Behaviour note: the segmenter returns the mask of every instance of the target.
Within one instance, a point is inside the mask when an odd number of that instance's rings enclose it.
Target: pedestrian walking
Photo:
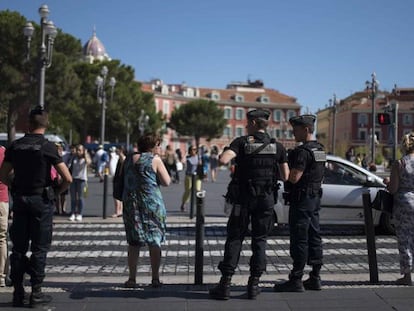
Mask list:
[[[6,151],[4,161],[0,169],[0,180],[11,188],[13,196],[13,219],[10,231],[10,237],[13,245],[10,258],[12,283],[14,287],[13,298],[13,306],[18,308],[25,305],[24,276],[26,272],[30,275],[30,281],[32,289],[30,297],[30,306],[34,307],[51,301],[52,297],[43,293],[41,289],[45,275],[46,257],[51,244],[53,223],[54,201],[54,191],[50,174],[52,164],[62,178],[60,184],[56,185],[59,194],[68,187],[72,180],[68,169],[59,155],[55,144],[45,139],[44,135],[48,122],[48,113],[39,106],[31,110],[29,117],[29,133],[23,137],[12,142]],[[31,253],[30,260],[26,255],[30,246]],[[14,177],[12,182],[10,178],[12,172]]]
[[[192,186],[193,175],[195,175],[195,185],[196,191],[200,191],[202,186],[202,181],[204,177],[197,174],[197,167],[201,164],[201,160],[197,154],[197,147],[192,145],[188,149],[188,154],[186,158],[185,173],[184,188],[184,192],[182,196],[181,204],[180,209],[182,212],[186,212],[186,205],[190,198],[191,192],[193,185]]]
[[[114,214],[111,216],[114,218],[122,216],[122,214],[123,204],[119,197],[118,199],[116,193],[119,188],[123,184],[123,180],[121,180],[123,176],[122,174],[124,161],[126,156],[124,146],[120,145],[116,147],[116,152],[118,156],[118,160],[116,166],[115,173],[113,179],[113,186],[114,208]]]
[[[6,282],[8,261],[8,249],[7,236],[8,226],[9,204],[9,198],[8,189],[7,185],[0,181],[0,287],[6,286]],[[3,162],[6,148],[0,145],[0,166]]]
[[[84,200],[84,196],[88,186],[87,184],[88,178],[88,166],[92,163],[88,153],[85,149],[83,145],[79,144],[76,147],[76,155],[72,161],[71,171],[73,180],[72,184],[70,185],[71,207],[71,215],[69,218],[70,221],[83,221]]]
[[[161,260],[161,243],[165,241],[166,222],[166,211],[161,191],[160,186],[168,186],[171,181],[170,177],[159,154],[160,137],[157,135],[149,133],[140,137],[138,143],[138,148],[139,152],[127,157],[124,164],[124,185],[122,198],[123,204],[123,218],[128,246],[128,258],[129,278],[124,284],[125,287],[132,288],[136,286],[136,277],[137,263],[141,246],[148,245],[149,249],[152,274],[152,287],[157,287],[162,286],[159,277],[159,271]]]
[[[205,146],[201,146],[200,149],[202,170],[203,174],[203,179],[204,181],[208,181],[209,172],[210,166],[210,157],[208,153],[208,148]]]
[[[234,188],[232,194],[233,208],[227,224],[227,235],[223,260],[219,263],[218,268],[222,275],[218,285],[208,291],[213,299],[229,299],[231,280],[237,266],[243,241],[248,232],[248,226],[251,222],[251,249],[253,253],[250,260],[250,275],[247,287],[248,299],[255,299],[260,292],[259,281],[262,274],[266,269],[266,246],[268,234],[274,223],[273,212],[273,207],[275,203],[276,180],[279,175],[283,181],[288,177],[288,168],[285,148],[266,133],[266,129],[270,113],[266,110],[253,110],[247,113],[247,135],[239,137],[232,141],[230,145],[220,156],[220,164],[225,165],[235,157],[236,167],[233,177]]]
[[[109,156],[107,152],[104,149],[103,145],[101,144],[100,144],[94,156],[93,161],[95,165],[96,171],[96,176],[99,177],[100,182],[103,182],[104,180],[105,169],[107,166],[109,160]]]
[[[413,268],[414,244],[414,132],[404,135],[401,144],[401,149],[403,153],[403,157],[399,160],[394,162],[392,166],[388,187],[389,192],[394,195],[394,201],[393,216],[398,246],[400,262],[400,272],[403,277],[396,281],[396,285],[412,285],[412,281],[411,272]]]
[[[116,151],[117,147],[113,146],[109,149],[109,159],[108,163],[109,171],[109,176],[112,177],[115,175],[116,167],[118,162],[119,156],[117,152]]]
[[[181,149],[178,148],[175,150],[177,158],[176,167],[176,183],[180,184],[180,171],[182,171],[184,166],[182,162],[182,154]]]
[[[55,193],[56,200],[55,201],[56,210],[55,208],[55,214],[60,215],[66,215],[66,196],[68,192],[66,189],[63,193]],[[64,157],[64,153],[63,146],[61,142],[55,144],[59,154],[62,158],[65,164],[66,164]],[[57,172],[54,167],[51,168],[52,180],[55,178],[55,182],[60,183],[60,176]]]
[[[322,265],[322,245],[319,222],[320,199],[322,195],[322,190],[321,185],[324,174],[326,155],[323,145],[313,139],[315,115],[302,115],[290,119],[289,122],[292,126],[296,142],[303,143],[289,153],[288,158],[290,172],[285,188],[288,193],[288,201],[290,202],[289,215],[290,247],[290,255],[293,261],[293,267],[289,275],[289,280],[283,283],[275,285],[274,290],[281,292],[303,292],[304,289],[311,290],[321,290],[320,272]],[[313,266],[307,281],[302,282],[302,278],[306,264]]]
[[[210,168],[211,180],[212,182],[216,182],[217,176],[217,172],[219,164],[218,157],[219,152],[217,146],[213,146],[211,149],[210,154]]]
[[[172,179],[172,182],[175,183],[177,182],[176,178],[177,174],[177,156],[175,152],[170,145],[167,145],[164,155],[164,164],[169,174]]]

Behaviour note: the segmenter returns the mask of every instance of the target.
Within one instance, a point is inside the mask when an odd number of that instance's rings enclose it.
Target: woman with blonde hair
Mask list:
[[[404,276],[396,281],[396,285],[412,285],[411,272],[413,268],[414,244],[414,131],[403,136],[401,147],[403,154],[401,159],[393,163],[391,170],[390,180],[388,184],[388,189],[390,193],[394,195],[394,201],[393,216],[395,223],[395,227],[398,244],[400,263],[400,273]]]

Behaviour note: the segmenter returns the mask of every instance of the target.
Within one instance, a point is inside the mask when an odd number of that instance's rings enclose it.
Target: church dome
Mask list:
[[[111,60],[106,52],[106,50],[102,42],[98,39],[96,35],[96,31],[94,29],[92,37],[87,41],[83,48],[83,57],[91,63],[96,59],[101,61],[104,60]]]

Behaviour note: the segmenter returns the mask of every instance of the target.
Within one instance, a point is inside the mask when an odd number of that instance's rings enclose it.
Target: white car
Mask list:
[[[322,187],[323,193],[321,201],[320,220],[320,225],[364,225],[364,214],[362,194],[369,191],[372,203],[378,190],[386,188],[382,178],[376,175],[351,162],[336,156],[327,155],[327,161],[325,165],[325,175]],[[284,204],[284,200],[281,194],[283,193],[283,184],[279,192],[278,202],[275,206],[276,222],[279,224],[288,224],[289,206]],[[374,226],[379,226],[387,232],[393,233],[394,231],[390,215],[374,209],[372,210]]]

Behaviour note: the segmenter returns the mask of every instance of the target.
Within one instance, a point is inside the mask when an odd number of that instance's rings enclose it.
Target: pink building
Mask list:
[[[172,111],[181,105],[193,100],[200,99],[214,100],[223,111],[224,117],[228,120],[228,124],[220,138],[209,141],[201,138],[201,144],[205,145],[209,149],[215,145],[221,150],[235,138],[246,134],[245,128],[246,124],[246,113],[250,110],[259,108],[268,109],[271,113],[268,129],[269,134],[284,144],[287,149],[293,147],[295,143],[291,128],[287,121],[292,117],[299,114],[301,106],[297,103],[296,98],[286,95],[276,90],[264,87],[263,82],[259,80],[255,81],[229,83],[225,89],[220,89],[188,86],[184,84],[166,84],[159,80],[155,80],[142,83],[142,90],[154,94],[156,109],[164,114],[167,120],[170,118]],[[180,148],[184,156],[189,145],[194,143],[194,138],[179,136],[174,130],[167,128],[167,132],[164,136],[163,140],[164,145],[170,144],[174,150]]]

